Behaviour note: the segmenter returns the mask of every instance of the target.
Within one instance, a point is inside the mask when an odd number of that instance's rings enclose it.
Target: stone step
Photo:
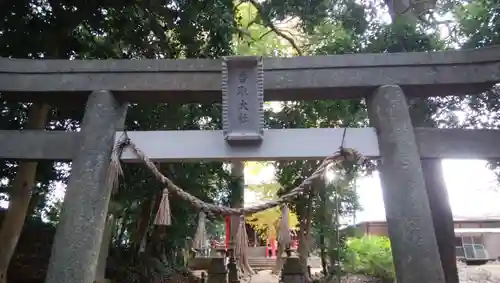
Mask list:
[[[276,258],[249,258],[249,263],[251,267],[257,270],[273,269],[276,264]],[[192,269],[193,270],[205,270],[209,267],[208,266],[211,259],[210,257],[196,257],[191,259],[188,263],[188,267]]]
[[[252,265],[267,265],[271,264],[273,265],[277,262],[275,261],[249,261],[249,264]]]
[[[276,261],[270,262],[263,262],[249,261],[249,264],[252,265],[275,265],[276,263]]]
[[[276,261],[276,258],[254,258],[250,257],[249,260],[250,261],[260,261],[258,262],[265,261],[265,262],[272,261]]]
[[[248,260],[251,267],[256,270],[269,270],[274,269],[274,268],[276,264],[276,259],[274,258],[249,258],[249,260]]]

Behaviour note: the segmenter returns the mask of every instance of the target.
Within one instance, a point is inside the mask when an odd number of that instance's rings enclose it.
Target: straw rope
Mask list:
[[[201,250],[208,248],[205,246],[206,242],[207,238],[208,240],[205,224],[206,216],[204,212],[200,212],[198,218],[198,223],[197,228],[193,242],[193,244],[192,248],[196,250]]]
[[[248,246],[248,237],[245,225],[245,221],[244,216],[240,216],[238,227],[236,235],[235,247],[234,248],[235,258],[238,258],[237,263],[243,273],[243,275],[248,276],[255,274],[254,270],[251,267],[249,263]]]
[[[168,189],[164,189],[162,194],[162,198],[154,220],[155,225],[170,226],[172,222],[171,219],[171,215],[169,198],[169,194]]]
[[[290,230],[289,223],[289,212],[287,204],[283,204],[282,207],[282,216],[280,222],[278,237],[278,243],[284,247],[285,247],[291,244]]]
[[[239,259],[237,263],[245,275],[250,276],[254,273],[248,262],[248,238],[245,227],[244,215],[258,212],[289,202],[295,198],[305,193],[309,190],[315,179],[322,177],[327,169],[331,165],[338,164],[343,161],[348,161],[352,163],[363,164],[367,160],[360,154],[356,150],[343,148],[343,144],[339,150],[332,155],[324,159],[316,170],[298,186],[286,194],[275,200],[272,200],[262,204],[241,208],[235,208],[220,206],[204,202],[198,198],[190,194],[178,186],[160,172],[159,168],[132,142],[125,132],[113,148],[108,176],[108,184],[113,188],[117,187],[120,176],[123,176],[120,159],[123,152],[127,147],[149,169],[158,181],[165,185],[159,209],[155,218],[155,224],[160,225],[171,225],[170,209],[168,197],[169,193],[173,193],[188,202],[200,211],[199,220],[195,239],[194,246],[203,247],[202,241],[206,237],[205,224],[205,214],[212,215],[240,215],[240,221],[236,237],[235,250],[236,257]],[[284,204],[281,210],[283,214],[280,225],[280,254],[286,245],[290,245],[290,236],[288,233],[288,207]]]
[[[360,153],[353,149],[342,148],[330,156],[324,159],[317,169],[297,187],[275,200],[268,201],[264,203],[248,207],[240,208],[234,208],[216,205],[205,202],[185,191],[161,173],[157,167],[130,139],[125,133],[117,142],[114,148],[112,155],[109,173],[109,178],[108,182],[115,187],[118,183],[119,176],[123,174],[119,161],[122,153],[127,147],[138,159],[142,161],[155,177],[159,181],[164,184],[166,189],[171,193],[175,194],[192,205],[196,208],[210,215],[247,215],[266,210],[268,209],[290,201],[306,192],[316,178],[321,178],[329,165],[346,160],[359,164],[363,164],[366,160]]]

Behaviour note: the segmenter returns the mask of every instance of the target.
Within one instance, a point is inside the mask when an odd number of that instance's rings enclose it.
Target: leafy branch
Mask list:
[[[272,20],[264,11],[264,9],[262,5],[255,0],[246,0],[250,3],[255,7],[263,22],[264,26],[265,26],[270,29],[270,32],[274,32],[275,33],[279,36],[287,41],[297,53],[299,56],[303,56],[303,52],[292,36],[287,34],[276,27],[276,26],[272,21]],[[264,34],[266,35],[261,36],[260,40],[261,39],[268,34]]]

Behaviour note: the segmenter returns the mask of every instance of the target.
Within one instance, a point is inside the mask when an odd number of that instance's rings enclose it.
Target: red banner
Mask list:
[[[226,248],[229,248],[229,243],[231,235],[230,233],[231,229],[231,223],[230,216],[226,216],[225,220],[226,226],[225,224],[226,229],[225,238],[225,244]]]

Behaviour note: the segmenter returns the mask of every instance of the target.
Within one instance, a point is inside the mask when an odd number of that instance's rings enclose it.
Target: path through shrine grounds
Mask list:
[[[467,266],[463,264],[458,264],[459,271],[460,283],[500,283],[500,262],[496,262],[478,266]],[[262,271],[257,274],[253,276],[250,281],[246,282],[255,283],[278,283],[279,281],[277,275],[272,275],[270,271]],[[378,282],[365,277],[354,277],[352,278],[343,278],[342,282],[345,283]],[[322,270],[320,269],[313,269],[311,273],[319,272]]]
[[[494,262],[479,266],[467,266],[464,264],[458,264],[459,271],[460,283],[500,283],[500,262]],[[278,283],[279,279],[278,276],[271,274],[271,271],[260,271],[249,279],[242,281],[249,283]],[[341,282],[344,283],[372,283],[379,282],[363,276],[354,276],[349,278],[343,278]],[[322,270],[318,268],[315,268],[311,270],[313,274]]]

